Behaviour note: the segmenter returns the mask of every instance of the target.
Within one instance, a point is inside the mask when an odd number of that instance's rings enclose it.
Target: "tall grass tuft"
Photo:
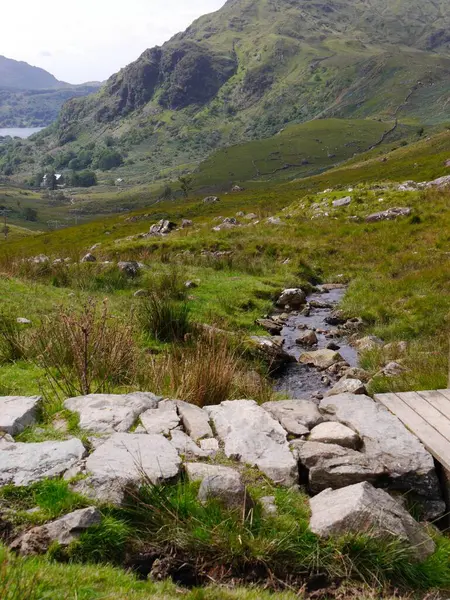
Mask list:
[[[125,385],[132,382],[137,362],[137,349],[133,338],[131,326],[125,325],[115,320],[109,311],[107,303],[90,300],[85,303],[80,312],[66,310],[61,308],[57,314],[46,319],[35,338],[37,353],[37,362],[44,370],[55,391],[61,392],[67,396],[82,395],[109,391],[118,385]]]
[[[171,342],[182,341],[191,330],[190,313],[189,307],[187,303],[174,300],[168,295],[161,295],[153,292],[139,302],[138,317],[142,330],[157,340],[163,342]]]
[[[268,380],[255,371],[248,371],[248,365],[244,362],[238,349],[232,346],[227,338],[223,335],[207,332],[194,337],[191,344],[182,346],[174,346],[161,357],[153,358],[146,374],[148,387],[164,394],[179,398],[201,407],[219,404],[227,399],[240,398],[254,399],[261,402],[271,400],[273,391]]]
[[[26,329],[23,325],[18,323],[16,318],[5,312],[0,312],[0,362],[13,362],[24,358],[27,352],[27,348],[28,342]]]
[[[38,600],[37,581],[37,575],[31,576],[27,573],[21,560],[9,554],[0,546],[0,598],[3,600]]]

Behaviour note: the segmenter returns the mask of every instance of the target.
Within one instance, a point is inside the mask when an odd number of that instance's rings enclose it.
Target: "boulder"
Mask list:
[[[261,504],[262,510],[265,517],[272,517],[277,515],[278,511],[275,500],[275,496],[266,496],[259,499],[259,503]]]
[[[149,235],[154,236],[161,236],[166,235],[176,228],[176,224],[167,220],[162,219],[157,223],[151,226],[149,231]]]
[[[152,408],[144,412],[140,416],[140,421],[148,434],[159,434],[168,435],[170,431],[176,428],[180,423],[180,418],[177,411],[177,405],[175,401],[167,400],[159,402],[157,408]]]
[[[281,334],[283,327],[283,325],[272,320],[267,318],[260,318],[262,319],[257,319],[256,324],[263,328],[271,334],[277,336]]]
[[[186,458],[208,458],[211,454],[211,453],[203,449],[196,444],[187,434],[180,430],[174,429],[171,433],[171,443],[176,449],[178,453]]]
[[[405,368],[400,364],[397,362],[393,361],[385,365],[381,371],[381,374],[386,377],[393,377],[398,376],[405,372]]]
[[[11,484],[18,486],[27,486],[44,479],[60,477],[66,471],[83,458],[86,452],[85,448],[79,439],[73,438],[66,441],[49,441],[38,443],[16,443],[4,441],[0,446],[0,486]]]
[[[23,556],[45,553],[49,548],[52,542],[56,542],[62,546],[67,546],[78,539],[83,532],[93,526],[99,525],[102,519],[101,515],[97,508],[93,507],[89,507],[75,511],[40,527],[36,527],[19,536],[11,545],[11,549]]]
[[[249,337],[249,345],[261,359],[265,361],[272,369],[277,369],[291,362],[295,362],[295,358],[287,353],[283,348],[284,339],[276,337],[254,336]]]
[[[264,403],[261,407],[269,412],[273,418],[277,420],[288,433],[296,436],[300,436],[308,434],[310,429],[323,421],[323,417],[319,411],[317,406],[314,402],[307,400],[287,400],[283,401],[276,401]]]
[[[146,481],[156,485],[174,480],[180,474],[181,460],[177,451],[168,439],[161,435],[147,435],[123,433],[115,433],[95,450],[88,458],[86,462],[86,470],[88,478],[80,482],[76,488],[79,492],[102,501],[120,504],[123,500],[126,487],[131,486],[136,487]]]
[[[177,400],[176,405],[184,428],[191,438],[195,441],[205,438],[213,438],[213,433],[209,423],[209,417],[206,411],[192,404]]]
[[[340,199],[338,199],[332,202],[333,207],[342,207],[350,205],[352,201],[352,197],[348,196]]]
[[[212,499],[218,501],[227,508],[248,511],[254,506],[251,498],[248,493],[239,473],[235,471],[232,472],[210,475],[204,478],[201,483],[198,494],[198,499],[204,503]]]
[[[308,480],[311,493],[316,494],[328,488],[337,489],[364,481],[377,482],[386,474],[383,464],[376,460],[366,456],[362,453],[334,444],[309,441],[301,444],[292,444],[301,465],[308,469]]]
[[[450,185],[450,176],[447,175],[436,179],[431,181],[426,184],[426,187],[445,187],[449,185]]]
[[[27,397],[19,396],[5,396],[0,398],[0,431],[14,436],[36,422],[39,405],[42,399],[40,396]]]
[[[83,429],[98,433],[124,432],[129,430],[139,416],[146,410],[157,407],[160,398],[151,393],[136,392],[124,395],[104,394],[94,394],[72,398],[65,401],[64,406],[67,410],[77,413],[79,417],[79,425]]]
[[[383,464],[388,478],[389,488],[410,494],[418,502],[422,503],[429,519],[433,513],[435,517],[445,509],[432,456],[424,447],[416,436],[405,427],[400,420],[381,405],[364,395],[343,394],[326,398],[321,401],[320,408],[324,413],[346,425],[359,434],[364,446],[364,455]]]
[[[50,261],[49,257],[43,254],[39,254],[41,255],[38,255],[29,259],[29,262],[35,264],[45,264],[50,262]]]
[[[117,264],[119,270],[123,273],[132,278],[138,276],[140,272],[140,266],[138,262],[134,261],[122,261]]]
[[[218,441],[214,438],[207,438],[200,440],[199,444],[202,449],[207,452],[209,457],[214,458],[218,453],[220,448],[219,445]]]
[[[31,325],[32,323],[32,321],[26,318],[22,317],[18,317],[16,320],[16,321],[18,324],[27,325]]]
[[[82,263],[89,263],[96,262],[97,259],[96,258],[93,254],[89,253],[87,253],[81,260]]]
[[[375,336],[370,335],[359,339],[353,342],[353,346],[360,352],[371,351],[383,347],[383,341],[379,338]]]
[[[313,346],[317,344],[318,340],[317,336],[315,332],[311,330],[304,330],[306,331],[302,332],[296,340],[296,344],[298,344],[304,346]]]
[[[327,489],[310,500],[311,513],[310,528],[315,534],[325,538],[343,536],[350,533],[359,534],[364,533],[371,536],[388,541],[394,539],[401,541],[407,546],[416,560],[422,561],[435,552],[435,545],[423,526],[416,522],[406,510],[386,492],[375,488],[370,483],[364,482],[335,491]]]
[[[244,191],[244,188],[238,185],[234,185],[231,189],[232,192],[237,193],[235,192],[240,192]]]
[[[405,207],[394,207],[381,212],[374,213],[366,217],[366,222],[370,223],[388,220],[394,220],[400,217],[407,216],[411,215],[413,209]]]
[[[343,361],[342,356],[337,352],[332,350],[326,349],[320,349],[320,350],[304,353],[299,357],[299,363],[311,365],[317,368],[317,369],[324,370],[339,362]]]
[[[357,394],[366,394],[366,388],[363,382],[358,379],[346,378],[336,383],[334,387],[325,395],[330,396],[337,395],[345,393]]]
[[[343,311],[339,309],[337,309],[333,311],[332,310],[331,314],[324,319],[327,324],[334,326],[346,324],[345,323],[347,320]]]
[[[343,376],[343,379],[356,379],[362,381],[363,383],[367,383],[370,381],[371,377],[370,373],[361,368],[355,367],[350,367],[345,369]]]
[[[282,225],[284,224],[282,220],[278,217],[275,217],[274,216],[267,218],[266,221],[268,224],[275,225]]]
[[[296,463],[288,445],[286,432],[277,421],[270,416],[268,412],[251,400],[224,401],[218,406],[213,406],[205,408],[213,421],[218,437],[223,443],[226,456],[235,458],[244,463],[256,466],[274,482],[287,486],[294,484],[297,479],[297,472]]]
[[[293,309],[297,309],[301,307],[306,304],[306,294],[302,289],[298,288],[293,288],[289,289],[285,289],[280,296],[277,301],[277,306],[284,307],[288,306]]]
[[[183,219],[181,225],[181,226],[183,229],[188,228],[193,226],[193,221],[189,219]]]
[[[194,462],[189,462],[184,465],[185,472],[190,482],[200,482],[209,477],[233,476],[238,472],[234,469],[228,467],[206,463]]]
[[[360,444],[360,438],[354,431],[338,422],[324,422],[315,426],[310,433],[308,440],[314,442],[334,444],[347,448],[357,449]]]
[[[219,202],[220,200],[218,197],[214,196],[208,196],[203,199],[203,203],[206,204],[214,204]]]

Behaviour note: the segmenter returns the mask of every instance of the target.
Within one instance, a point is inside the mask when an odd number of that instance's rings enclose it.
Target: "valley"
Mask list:
[[[4,600],[173,600],[313,600],[445,600],[450,590],[449,490],[445,467],[448,463],[450,266],[450,128],[449,123],[450,9],[444,0],[430,2],[374,0],[228,0],[217,12],[206,15],[162,45],[151,48],[100,86],[70,86],[39,69],[0,57],[0,127],[45,127],[28,138],[0,137],[0,599]],[[388,399],[404,392],[407,420],[392,410]],[[424,399],[428,397],[426,431],[413,402]]]

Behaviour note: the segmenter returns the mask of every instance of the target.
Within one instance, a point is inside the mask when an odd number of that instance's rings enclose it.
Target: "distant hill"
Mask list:
[[[4,128],[13,127],[46,127],[56,120],[63,104],[70,99],[85,96],[97,91],[101,84],[97,82],[92,82],[80,85],[73,85],[57,80],[53,75],[41,68],[35,67],[23,62],[0,56],[0,127]]]
[[[59,88],[68,86],[68,84],[58,81],[53,75],[41,68],[32,66],[25,62],[15,60],[0,56],[0,88],[5,88],[19,90],[46,90]]]

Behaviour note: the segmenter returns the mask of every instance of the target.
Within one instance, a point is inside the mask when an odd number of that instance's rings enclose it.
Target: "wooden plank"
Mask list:
[[[413,392],[408,392],[406,393],[398,393],[397,395],[407,404],[420,416],[439,433],[450,442],[450,422],[443,414],[417,393]]]
[[[450,420],[450,393],[448,398],[438,391],[424,391],[422,392],[418,392],[419,395],[428,401],[431,405],[442,413],[446,418]]]
[[[442,394],[442,395],[450,400],[450,390],[448,389],[442,389],[437,391]]]
[[[385,407],[402,421],[404,425],[418,437],[427,449],[446,469],[450,470],[450,442],[428,423],[397,395],[392,394],[380,394],[375,396],[376,400],[382,403]]]

